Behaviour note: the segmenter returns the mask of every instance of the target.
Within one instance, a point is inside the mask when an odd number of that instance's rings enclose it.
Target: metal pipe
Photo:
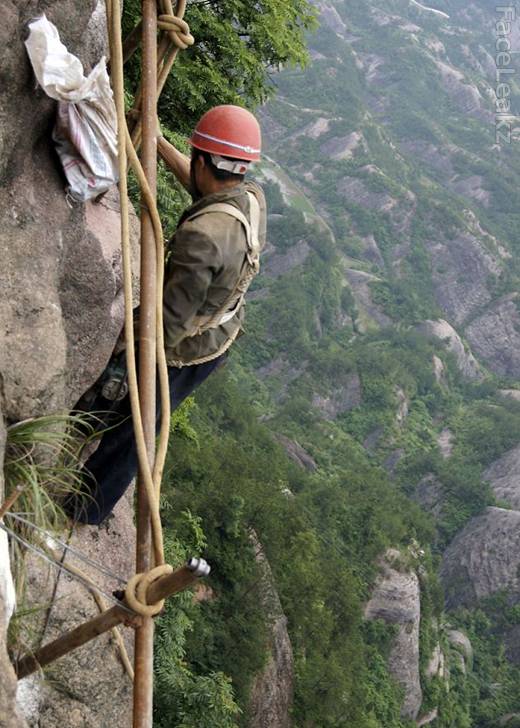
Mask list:
[[[143,203],[141,213],[141,280],[139,346],[139,390],[145,440],[151,469],[153,465],[155,449],[156,393],[156,292],[157,266],[154,234],[151,218]],[[142,0],[142,122],[143,135],[141,161],[152,195],[156,192],[157,146],[156,141],[157,11],[156,0]],[[152,728],[153,718],[153,649],[154,623],[152,618],[144,618],[141,626],[136,629],[134,659],[133,728]],[[147,572],[151,565],[151,518],[145,488],[139,474],[138,481],[137,508],[136,572]]]
[[[86,643],[122,623],[128,626],[139,628],[145,618],[129,614],[124,603],[121,607],[115,606],[69,632],[31,654],[25,656],[18,661],[15,668],[19,679],[25,677]],[[185,566],[168,575],[161,577],[149,587],[147,594],[147,600],[151,603],[173,595],[189,587],[200,578],[209,574],[209,567],[203,559],[191,558]]]

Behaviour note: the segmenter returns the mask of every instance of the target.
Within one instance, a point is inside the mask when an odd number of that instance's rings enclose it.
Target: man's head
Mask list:
[[[261,137],[260,127],[255,117],[245,109],[230,105],[216,106],[202,116],[196,127],[190,140],[192,146],[191,169],[192,189],[200,197],[238,184],[242,181],[250,163],[260,159]]]

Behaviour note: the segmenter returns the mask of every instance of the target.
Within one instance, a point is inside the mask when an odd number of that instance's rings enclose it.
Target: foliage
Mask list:
[[[21,492],[16,501],[16,510],[30,514],[32,520],[36,525],[51,531],[61,528],[66,520],[60,505],[66,496],[80,486],[81,452],[87,442],[95,434],[96,418],[78,413],[44,416],[21,421],[8,426],[4,462],[5,493],[8,498],[19,486]]]
[[[221,672],[199,675],[189,669],[186,663],[186,642],[188,633],[194,629],[194,606],[192,594],[187,592],[168,600],[164,612],[158,620],[155,644],[155,680],[154,725],[163,728],[233,728],[240,711],[234,700],[229,678]],[[178,563],[188,555],[187,550],[190,546],[196,552],[204,547],[205,541],[199,526],[188,511],[182,514],[184,527],[182,544],[179,540],[166,539],[165,551],[169,563]]]
[[[41,637],[39,620],[42,612],[48,608],[47,604],[26,604],[26,558],[28,551],[24,543],[35,545],[39,550],[45,550],[47,545],[40,530],[51,533],[63,530],[69,521],[61,506],[67,496],[80,489],[81,484],[82,450],[95,433],[100,423],[95,416],[72,412],[67,414],[58,414],[36,417],[14,423],[7,427],[3,468],[5,498],[17,497],[2,519],[15,536],[11,540],[12,567],[14,574],[18,607],[9,627],[8,640],[9,648],[12,653],[24,654],[35,647]],[[24,521],[10,517],[11,513],[25,516]]]
[[[275,91],[270,79],[272,69],[282,65],[304,64],[307,59],[305,33],[315,26],[315,14],[308,0],[263,0],[255,5],[235,0],[188,3],[185,17],[196,40],[195,45],[179,54],[161,97],[159,109],[160,116],[169,128],[188,134],[201,114],[213,106],[224,103],[256,106]],[[140,3],[135,0],[128,0],[124,7],[123,26],[126,33],[130,32],[140,17]],[[138,75],[138,66],[132,61],[127,74],[131,90],[135,91]]]
[[[486,612],[471,611],[452,620],[469,632],[475,651],[475,669],[464,674],[448,640],[442,590],[437,576],[442,550],[467,522],[495,500],[483,476],[486,467],[520,440],[520,410],[496,394],[500,381],[492,375],[479,385],[465,383],[443,342],[425,339],[416,328],[421,320],[451,317],[437,282],[452,272],[437,257],[439,243],[451,250],[452,240],[471,234],[500,263],[496,243],[472,224],[468,210],[476,211],[482,228],[515,251],[519,238],[517,150],[512,148],[497,168],[490,130],[480,119],[463,113],[445,89],[430,43],[438,36],[439,20],[410,6],[405,12],[425,30],[415,36],[394,20],[405,11],[395,0],[353,4],[339,1],[333,5],[345,23],[349,43],[324,22],[312,40],[315,61],[307,68],[287,68],[275,79],[280,95],[265,108],[271,157],[261,173],[270,211],[271,260],[254,284],[255,299],[248,304],[247,335],[234,348],[230,364],[176,417],[163,503],[166,529],[189,543],[193,518],[207,540],[203,552],[213,566],[210,600],[184,606],[178,622],[165,622],[172,633],[187,619],[181,649],[165,641],[156,669],[179,672],[177,687],[166,681],[185,713],[181,720],[204,720],[187,698],[190,689],[213,696],[223,719],[247,725],[249,691],[269,654],[269,620],[263,600],[265,585],[255,557],[251,533],[262,543],[285,614],[294,655],[295,693],[292,721],[295,728],[345,726],[352,728],[403,728],[410,724],[400,718],[402,691],[389,675],[387,659],[394,631],[383,623],[365,623],[361,615],[375,576],[377,557],[390,546],[406,551],[413,542],[423,554],[416,566],[421,576],[421,662],[424,711],[439,707],[439,728],[490,728],[508,710],[518,710],[511,688],[518,674],[508,664],[494,630],[519,619],[514,603]],[[263,44],[273,2],[251,20],[259,32],[239,41],[228,33],[231,24],[238,31],[254,10],[236,2],[193,4],[189,23],[210,51],[202,57],[202,45],[182,56],[160,106],[165,125],[185,134],[208,105],[224,102],[254,104],[269,93],[267,79],[273,68],[258,67],[258,58],[276,58]],[[456,181],[480,174],[493,203],[486,207],[452,189]],[[516,254],[504,274],[485,282],[492,297],[513,292],[520,279]],[[294,465],[276,443],[281,434],[304,449],[317,466],[308,471]],[[441,34],[452,63],[460,63],[472,80],[476,74],[456,34]],[[426,667],[438,643],[450,664],[450,691],[441,677],[427,678]],[[325,151],[356,130],[364,137],[349,159],[331,159]],[[438,485],[439,502],[426,514],[416,502],[426,477]],[[365,288],[348,285],[345,269],[376,275]],[[452,434],[452,456],[441,454],[438,437],[446,427]],[[163,220],[175,220],[180,206],[165,193]],[[315,138],[304,131],[319,118],[327,128]],[[346,396],[355,381],[360,383],[360,397]],[[374,63],[371,82],[359,68]],[[291,39],[292,61],[304,59]],[[378,311],[391,319],[384,329],[378,324]],[[467,47],[480,58],[468,35]],[[243,712],[235,714],[228,699]]]

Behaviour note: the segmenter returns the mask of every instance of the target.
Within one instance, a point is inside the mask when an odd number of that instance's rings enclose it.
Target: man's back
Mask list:
[[[220,309],[234,289],[239,280],[245,264],[247,252],[246,232],[243,224],[226,212],[210,212],[203,214],[204,209],[218,203],[231,204],[248,218],[250,213],[248,191],[254,194],[259,203],[260,213],[258,237],[261,249],[265,244],[266,218],[265,196],[257,184],[247,181],[228,189],[204,196],[185,212],[170,245],[170,252],[165,275],[164,306],[165,343],[168,363],[175,366],[189,365],[218,356],[228,348],[238,335],[243,318],[242,305],[230,321],[198,334],[195,322],[198,317],[214,313]]]

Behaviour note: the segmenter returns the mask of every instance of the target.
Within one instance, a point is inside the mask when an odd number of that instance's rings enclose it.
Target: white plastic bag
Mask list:
[[[80,59],[69,52],[61,42],[56,28],[44,15],[29,24],[29,36],[25,44],[37,80],[48,95],[58,101],[57,118],[53,136],[68,183],[67,193],[76,201],[85,201],[106,191],[118,181],[117,160],[117,117],[104,56],[86,78]]]
[[[0,595],[4,602],[4,610],[5,624],[0,624],[0,630],[5,628],[8,624],[11,617],[15,609],[16,603],[15,589],[11,572],[10,561],[9,547],[7,534],[2,530],[0,530]]]

